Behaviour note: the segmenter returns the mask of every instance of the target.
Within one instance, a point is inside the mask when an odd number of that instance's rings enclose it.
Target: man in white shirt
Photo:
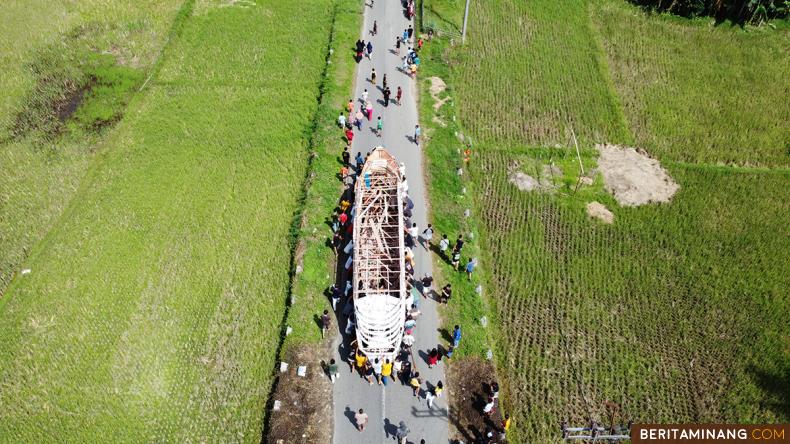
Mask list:
[[[448,250],[449,246],[449,240],[446,234],[444,234],[439,244],[439,248],[442,256],[446,258],[446,251]]]
[[[416,240],[419,235],[419,231],[418,227],[416,223],[413,223],[412,227],[409,230],[409,234]]]

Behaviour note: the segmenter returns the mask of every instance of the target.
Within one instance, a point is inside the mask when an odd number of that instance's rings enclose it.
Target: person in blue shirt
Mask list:
[[[465,267],[468,279],[469,280],[471,280],[471,277],[475,267],[475,262],[473,258],[470,258]]]
[[[457,348],[459,346],[462,335],[460,326],[455,324],[454,329],[452,336],[453,340],[453,348]]]

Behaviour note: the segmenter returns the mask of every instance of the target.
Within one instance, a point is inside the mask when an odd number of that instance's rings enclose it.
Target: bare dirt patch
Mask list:
[[[498,399],[494,412],[487,418],[482,412],[495,371],[491,363],[474,357],[452,360],[447,368],[448,378],[452,383],[452,389],[449,393],[450,399],[450,429],[451,439],[459,440],[466,443],[477,442],[482,438],[487,428],[493,429],[495,436],[499,436],[501,432],[500,427],[502,415]]]
[[[287,371],[279,374],[279,378],[273,398],[275,402],[279,401],[280,407],[279,411],[272,411],[268,436],[265,442],[274,443],[330,443],[332,438],[332,386],[321,364],[328,361],[329,352],[327,347],[302,346],[288,351],[285,358],[289,366]],[[304,378],[297,375],[298,365],[307,365],[307,373]]]
[[[611,193],[621,205],[630,207],[642,205],[653,202],[666,202],[670,201],[679,188],[679,187],[660,164],[658,160],[652,158],[641,149],[606,144],[596,146],[600,153],[598,163],[600,171],[603,177],[606,190]]]
[[[594,201],[588,203],[586,207],[587,213],[590,217],[596,218],[607,224],[612,224],[614,221],[614,214],[609,210],[602,204],[598,202]]]
[[[448,96],[443,99],[439,99],[439,94],[443,93],[447,87],[446,83],[440,78],[435,76],[429,78],[431,85],[429,89],[430,95],[435,101],[433,106],[435,112],[451,97]]]
[[[537,189],[540,187],[540,183],[534,178],[520,171],[516,171],[511,173],[509,177],[510,182],[514,184],[519,190],[524,191],[532,191]]]

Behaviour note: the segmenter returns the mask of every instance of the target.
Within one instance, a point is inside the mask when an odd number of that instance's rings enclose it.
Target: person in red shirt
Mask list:
[[[399,87],[398,85],[396,94],[397,104],[400,105],[401,105],[402,90],[400,86]]]
[[[439,358],[439,353],[437,348],[433,348],[430,352],[427,359],[429,368],[431,368],[436,365],[437,365]]]
[[[353,141],[354,135],[353,130],[351,129],[346,129],[345,132],[346,137],[349,144]]]

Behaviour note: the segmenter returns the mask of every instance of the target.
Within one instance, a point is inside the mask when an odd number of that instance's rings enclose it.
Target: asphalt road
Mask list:
[[[364,153],[381,144],[401,162],[405,163],[410,196],[415,204],[412,221],[417,223],[421,232],[427,225],[428,206],[424,178],[422,147],[413,143],[414,128],[418,121],[416,82],[400,70],[403,55],[410,44],[401,47],[401,57],[394,54],[396,37],[412,24],[405,16],[400,0],[374,0],[373,6],[366,6],[362,39],[373,42],[372,61],[365,58],[358,64],[354,97],[356,110],[359,106],[363,90],[367,89],[374,108],[373,118],[369,123],[366,119],[361,132],[356,130],[352,148],[352,158],[358,152]],[[433,409],[429,409],[424,397],[414,398],[411,388],[391,380],[388,386],[370,385],[344,364],[348,351],[340,335],[335,342],[335,358],[340,365],[340,377],[334,385],[334,444],[395,442],[393,434],[400,421],[404,421],[411,431],[407,441],[418,444],[422,438],[429,444],[448,443],[448,393],[452,388],[447,386],[443,363],[430,370],[424,358],[428,351],[440,342],[439,321],[435,301],[422,299],[419,307],[423,314],[418,318],[413,349],[414,363],[424,382],[422,388],[426,390],[426,381],[433,386],[441,379],[445,384],[445,392],[434,402]],[[432,270],[430,253],[418,245],[414,248],[416,265],[414,274],[419,277]],[[385,73],[394,100],[398,85],[403,89],[402,105],[391,103],[385,108],[380,88]],[[357,432],[354,421],[354,413],[361,408],[370,416],[365,432]],[[384,123],[383,135],[379,138],[374,132],[377,116],[382,116]],[[377,86],[372,85],[369,80],[372,67],[377,71]],[[371,35],[374,19],[377,23],[377,35]],[[439,288],[439,282],[434,282],[434,289]],[[435,233],[434,243],[439,242]]]

